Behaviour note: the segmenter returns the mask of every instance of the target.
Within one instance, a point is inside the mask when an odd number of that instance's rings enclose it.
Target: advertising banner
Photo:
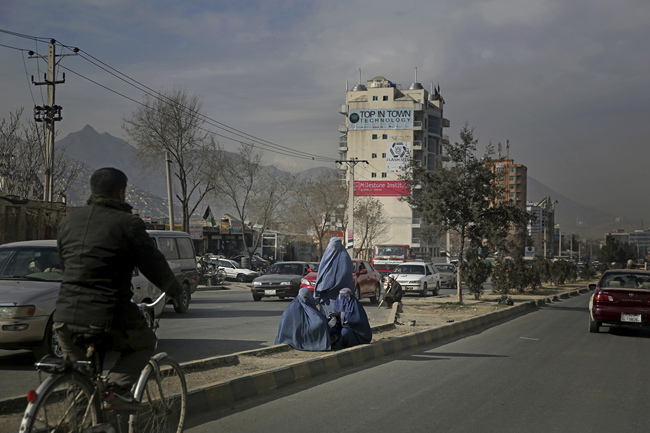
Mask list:
[[[391,129],[413,129],[413,110],[410,108],[389,108],[387,109],[353,109],[349,110],[348,121],[348,130],[354,130]]]
[[[229,234],[230,232],[230,222],[226,220],[222,220],[221,223],[220,233],[223,234]]]
[[[354,181],[354,196],[395,197],[406,196],[410,195],[410,190],[407,183],[402,181]]]
[[[233,220],[232,222],[231,220],[231,225],[230,234],[242,234],[243,232],[243,227],[241,221],[239,221]]]
[[[386,163],[386,173],[405,173],[411,154],[411,142],[387,142]]]

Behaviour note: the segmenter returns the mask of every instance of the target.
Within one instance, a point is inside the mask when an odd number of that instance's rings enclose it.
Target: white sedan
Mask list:
[[[440,278],[439,273],[435,272],[431,264],[423,262],[407,262],[397,266],[390,274],[402,287],[404,293],[417,292],[422,296],[426,295],[428,291],[432,291],[435,297],[438,295],[440,287]]]
[[[235,280],[241,282],[251,281],[260,274],[256,271],[241,267],[238,263],[232,260],[226,259],[215,259],[213,258],[208,261],[216,266],[216,268],[222,268],[226,273],[226,278]]]

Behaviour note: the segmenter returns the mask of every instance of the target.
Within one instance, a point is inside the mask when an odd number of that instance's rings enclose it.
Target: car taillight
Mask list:
[[[616,298],[615,298],[611,295],[610,294],[600,291],[596,293],[594,297],[594,301],[601,302],[617,302]]]

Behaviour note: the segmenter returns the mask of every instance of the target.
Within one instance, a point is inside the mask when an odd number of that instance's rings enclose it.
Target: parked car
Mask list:
[[[440,283],[439,275],[434,270],[432,264],[423,262],[407,262],[397,266],[394,271],[390,274],[402,287],[404,294],[409,293],[418,292],[421,296],[425,296],[428,291],[432,291],[435,296],[439,295]]]
[[[251,262],[251,269],[259,272],[267,269],[270,265],[269,261],[263,258],[258,255],[253,255]],[[236,261],[240,266],[244,258],[248,259],[248,255],[238,255],[232,258],[232,260]]]
[[[273,264],[264,274],[254,279],[251,288],[253,300],[258,301],[265,297],[278,297],[283,300],[286,297],[297,297],[301,280],[312,269],[317,265],[316,263],[299,261],[286,261]]]
[[[628,269],[606,270],[597,284],[591,284],[589,288],[593,291],[589,304],[589,331],[593,333],[599,332],[601,326],[612,326],[641,327],[650,325],[650,271]]]
[[[212,264],[217,268],[222,268],[226,273],[226,278],[235,280],[239,282],[246,282],[251,281],[258,276],[259,276],[259,272],[250,269],[242,268],[236,261],[227,259],[223,259],[211,258],[208,262]]]
[[[374,269],[368,261],[360,259],[352,259],[353,265],[353,272],[354,292],[357,299],[369,298],[371,303],[376,303],[381,297],[382,278],[380,273]],[[301,281],[300,288],[307,287],[313,292],[314,291],[318,272],[318,267],[306,275]]]
[[[450,289],[452,288],[456,288],[457,284],[457,270],[455,265],[451,264],[437,263],[433,265],[434,270],[439,274],[440,285]]]

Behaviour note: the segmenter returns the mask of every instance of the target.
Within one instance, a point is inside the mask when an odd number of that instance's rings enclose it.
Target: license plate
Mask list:
[[[630,314],[622,313],[621,316],[621,321],[624,322],[628,322],[641,323],[641,314]]]
[[[269,295],[274,296],[276,295],[276,290],[274,289],[267,289],[263,292],[265,292],[265,295]]]

